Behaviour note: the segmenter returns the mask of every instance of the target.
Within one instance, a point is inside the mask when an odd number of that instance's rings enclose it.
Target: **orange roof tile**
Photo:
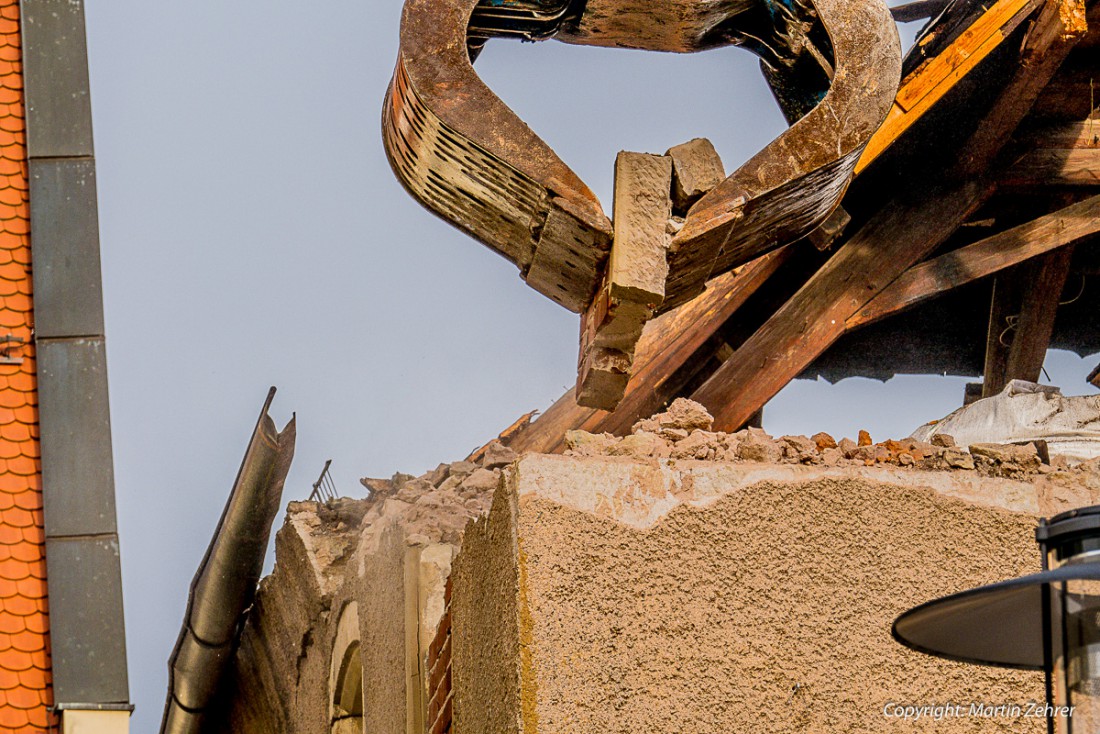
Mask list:
[[[15,732],[28,732],[33,731],[29,728],[30,720],[27,711],[5,705],[0,706],[0,725],[4,731]]]
[[[33,311],[30,265],[27,170],[18,0],[0,0],[0,297],[0,334],[10,334],[26,340],[18,353],[24,360],[21,365],[0,365],[0,731],[12,734],[39,734],[54,727],[54,717],[49,712],[52,696],[49,656],[49,628],[44,549],[34,350],[32,339]]]

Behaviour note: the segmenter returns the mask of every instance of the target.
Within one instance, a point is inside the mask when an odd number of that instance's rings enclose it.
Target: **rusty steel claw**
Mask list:
[[[827,93],[817,105],[691,208],[683,227],[673,239],[669,259],[670,273],[663,310],[674,307],[702,293],[706,281],[781,245],[801,239],[821,224],[838,205],[852,178],[861,153],[890,110],[901,79],[901,49],[896,27],[885,4],[877,0],[812,0],[831,41],[834,67]]]
[[[476,76],[471,59],[487,37],[512,35],[532,39],[552,36],[570,43],[687,52],[736,43],[756,51],[788,117],[800,120],[691,208],[669,251],[669,271],[664,310],[702,293],[706,280],[774,248],[808,235],[836,208],[852,176],[859,155],[888,112],[900,81],[901,51],[895,25],[883,0],[587,0],[406,0],[402,18],[400,53],[382,117],[385,148],[397,177],[422,204],[516,263],[528,284],[576,313],[588,307],[600,282],[611,245],[612,227],[592,191]],[[812,55],[822,95],[795,101],[784,85]]]
[[[382,124],[385,147],[395,173],[413,196],[440,216],[463,229],[516,264],[529,285],[573,311],[580,312],[589,302],[611,243],[611,225],[595,196],[573,171],[492,92],[474,72],[467,48],[467,28],[479,0],[407,0],[402,16],[400,52],[395,73],[385,104]]]

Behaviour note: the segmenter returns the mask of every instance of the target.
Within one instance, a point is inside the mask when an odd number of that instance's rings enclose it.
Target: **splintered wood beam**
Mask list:
[[[941,53],[923,64],[903,80],[894,104],[886,120],[869,142],[856,168],[857,173],[866,168],[995,49],[1040,4],[1041,0],[998,0],[979,18]]]
[[[579,429],[597,433],[605,432],[624,433],[638,420],[650,416],[678,394],[683,386],[675,380],[685,366],[710,356],[705,348],[722,327],[742,306],[791,256],[792,247],[775,251],[711,281],[703,295],[649,323],[635,353],[634,375],[618,408],[612,413],[576,405],[572,389],[544,413],[513,436],[507,445],[519,452],[554,453],[562,450],[566,430]]]
[[[1039,379],[1053,330],[1057,311],[1069,272],[1073,253],[1073,247],[1066,247],[1036,259],[1028,267],[1032,274],[1027,294],[1013,334],[1005,376],[1006,380],[1019,379],[1035,382]]]
[[[1096,196],[997,234],[915,266],[908,270],[846,322],[847,329],[855,329],[889,317],[945,292],[1070,244],[1100,232],[1100,196]]]
[[[714,414],[717,430],[736,430],[845,332],[847,320],[899,275],[942,243],[987,199],[990,190],[984,183],[971,181],[948,187],[934,187],[916,201],[892,201],[845,243],[829,261],[691,396]]]
[[[905,194],[884,206],[838,250],[835,255],[691,396],[709,409],[719,430],[736,430],[845,332],[847,321],[903,273],[945,241],[990,196],[993,184],[974,174],[967,176],[942,176],[940,182],[912,182]],[[1079,0],[1046,0],[1036,15],[1019,54],[1027,60],[1008,81],[974,135],[961,149],[966,162],[962,170],[986,170],[1032,106],[1036,97],[1079,38],[1064,25],[1064,6],[1079,4]],[[1025,13],[1030,9],[1024,3],[1016,11]],[[987,11],[987,15],[1003,4],[1003,0]]]
[[[1090,119],[1045,128],[1029,134],[1024,142],[1032,148],[1008,169],[999,183],[1004,187],[1029,188],[1045,188],[1051,186],[1100,186],[1100,120]]]
[[[1005,277],[1006,288],[1000,291],[995,287],[988,342],[983,397],[989,397],[1000,392],[1010,380],[1019,379],[1034,382],[1038,381],[1053,330],[1056,314],[1069,271],[1073,252],[1073,247],[1066,247],[1019,266],[1012,274],[1011,280]]]
[[[667,253],[671,235],[669,228],[672,211],[673,159],[669,157],[620,151],[616,160],[613,217],[614,236],[606,274],[594,300],[582,317],[580,352],[576,399],[581,406],[612,410],[625,395],[635,348],[645,325],[663,301],[668,273]]]
[[[1061,66],[1079,40],[1088,33],[1085,0],[1045,0],[1028,29],[1020,54],[1019,68],[964,148],[959,167],[962,175],[982,175],[993,158],[999,152]]]

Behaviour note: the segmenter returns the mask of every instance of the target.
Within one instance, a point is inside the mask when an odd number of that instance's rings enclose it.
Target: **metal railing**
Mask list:
[[[312,492],[307,501],[328,502],[334,500],[338,497],[335,485],[329,472],[332,459],[326,461],[322,471],[318,479],[312,486]]]

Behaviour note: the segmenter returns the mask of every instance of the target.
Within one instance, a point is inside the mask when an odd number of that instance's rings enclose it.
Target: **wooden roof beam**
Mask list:
[[[1071,245],[1046,254],[1021,265],[998,279],[995,284],[988,336],[982,396],[989,397],[1000,393],[1008,382],[1015,379],[1038,382],[1053,330],[1056,314],[1069,271],[1073,250]]]
[[[1030,148],[1008,170],[1000,181],[1001,186],[1006,187],[1031,189],[1059,186],[1091,187],[1100,185],[1100,119],[1088,119],[1041,128],[1029,134],[1022,142]]]
[[[943,293],[1100,233],[1100,196],[1096,196],[983,239],[910,268],[846,322],[846,330],[853,330],[897,314]]]
[[[637,420],[650,416],[679,394],[684,387],[676,378],[692,371],[684,367],[710,358],[707,347],[722,327],[741,307],[792,255],[792,247],[787,247],[770,253],[713,280],[704,294],[684,305],[659,317],[647,325],[635,353],[635,370],[624,397],[613,413],[579,406],[575,403],[573,390],[568,391],[543,414],[513,436],[507,445],[519,452],[552,453],[563,449],[564,432],[579,429],[595,432],[626,433]]]
[[[916,182],[908,190],[924,192],[916,197],[891,201],[848,240],[815,276],[692,395],[715,415],[717,429],[736,430],[845,332],[846,322],[892,282],[946,240],[989,196],[993,187],[985,179],[964,176],[952,183]],[[967,155],[962,172],[987,169],[1078,39],[1064,21],[1067,7],[1079,4],[1079,0],[1048,0],[1040,7],[1021,52],[1021,64],[964,150]]]

